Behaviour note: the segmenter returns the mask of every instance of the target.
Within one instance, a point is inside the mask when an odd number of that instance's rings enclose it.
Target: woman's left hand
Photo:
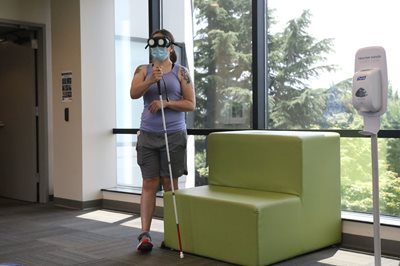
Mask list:
[[[152,101],[148,107],[148,109],[151,113],[155,113],[159,110],[161,109],[161,104],[160,100],[156,100]],[[163,101],[163,107],[166,108],[166,103],[167,102]]]

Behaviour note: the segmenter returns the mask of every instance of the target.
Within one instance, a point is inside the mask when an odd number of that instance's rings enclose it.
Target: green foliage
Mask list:
[[[369,138],[341,138],[341,175],[342,197],[342,210],[361,212],[372,212],[372,174],[370,142]],[[380,183],[380,197],[381,203],[380,210],[382,214],[396,216],[400,216],[400,179],[397,173],[390,170],[390,163],[385,159],[390,145],[390,140],[378,140],[379,177]]]
[[[397,174],[389,171],[387,173],[387,177],[380,182],[382,187],[380,196],[381,202],[381,213],[388,215],[395,216],[400,216],[400,179]]]
[[[382,127],[388,129],[400,129],[400,100],[397,91],[395,93],[390,85],[388,93],[388,100],[387,111],[383,117]],[[395,172],[399,177],[400,173],[400,139],[389,139],[387,145],[388,145],[386,158],[388,163],[388,169],[393,172]]]
[[[342,210],[372,213],[372,181],[366,182],[357,181],[352,180],[347,177],[342,177]],[[400,178],[394,173],[389,171],[385,171],[380,176],[380,213],[384,215],[395,216],[400,216],[400,202],[399,198],[400,194]]]
[[[198,172],[198,176],[202,178],[204,178],[208,177],[208,167],[205,162],[206,162],[206,151],[204,150],[205,151],[196,153],[195,158],[196,171]]]
[[[399,96],[397,91],[394,91],[391,85],[389,85],[388,92],[387,112],[383,115],[382,124],[382,128],[387,129],[400,129],[400,101]]]
[[[316,90],[307,89],[302,92],[298,91],[292,94],[292,97],[290,101],[280,101],[276,104],[271,104],[272,110],[276,110],[269,115],[274,124],[274,128],[285,129],[304,129],[319,128],[319,126],[324,120],[325,101],[324,96],[324,91],[321,89],[314,89]],[[276,103],[278,101],[275,100],[272,102]]]
[[[196,152],[195,157],[195,186],[207,185],[208,181],[208,171],[206,147],[206,137],[204,136],[195,136],[195,148]]]
[[[387,145],[388,145],[387,149],[387,153],[386,158],[389,165],[388,168],[390,171],[395,172],[399,177],[400,173],[400,160],[399,162],[400,154],[400,140],[398,139],[389,139]]]
[[[370,154],[371,156],[370,146],[367,138],[341,138],[341,172],[342,184],[345,184],[345,181],[348,180],[352,183],[361,183],[365,182],[371,184],[371,163]]]
[[[342,178],[342,195],[341,199],[342,203],[342,210],[345,210],[359,212],[367,212],[372,213],[372,191],[370,183],[362,182],[354,182],[345,178]]]

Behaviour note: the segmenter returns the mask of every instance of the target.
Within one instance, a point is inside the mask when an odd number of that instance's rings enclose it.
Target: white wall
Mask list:
[[[83,201],[82,183],[83,179],[82,170],[82,101],[81,71],[80,4],[80,0],[51,0],[52,41],[53,67],[52,71],[53,79],[53,124],[54,146],[53,161],[54,197],[64,199],[79,201]],[[61,73],[65,71],[72,71],[72,102],[62,102]],[[69,111],[69,121],[64,121],[64,111],[67,107]]]
[[[54,163],[55,172],[54,189],[54,198],[59,199],[85,202],[102,198],[101,189],[116,186],[116,161],[115,138],[111,131],[115,126],[115,69],[114,26],[114,0],[52,0],[51,4],[53,32],[53,76],[55,90],[53,100],[55,118],[54,119],[55,142]],[[61,71],[72,71],[72,101],[67,103],[61,101],[60,75]],[[64,108],[69,108],[70,118],[68,122],[64,120]]]
[[[109,188],[115,186],[117,177],[116,168],[116,158],[115,137],[112,133],[111,129],[116,127],[116,123],[115,56],[114,25],[114,0],[82,0],[80,4],[81,18],[81,55],[82,71],[82,136],[83,168],[83,201],[98,199],[102,197],[100,190],[103,188]]]

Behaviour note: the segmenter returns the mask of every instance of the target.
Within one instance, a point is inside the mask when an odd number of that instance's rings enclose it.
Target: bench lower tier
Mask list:
[[[183,251],[224,261],[244,265],[264,265],[276,262],[339,242],[341,234],[341,224],[340,217],[335,221],[316,223],[316,234],[312,233],[305,229],[309,220],[317,219],[322,214],[315,210],[314,217],[307,217],[313,210],[305,210],[300,197],[295,195],[280,193],[268,192],[210,185],[175,191]],[[166,246],[179,250],[179,246],[172,199],[172,193],[164,193],[164,241]]]

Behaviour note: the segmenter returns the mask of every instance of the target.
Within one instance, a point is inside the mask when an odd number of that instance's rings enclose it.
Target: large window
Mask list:
[[[305,0],[268,0],[268,51],[269,84],[268,89],[268,127],[272,129],[316,129],[361,130],[363,126],[363,119],[354,109],[351,102],[351,93],[355,54],[358,49],[369,46],[381,46],[385,48],[387,56],[389,83],[388,108],[386,114],[382,118],[382,129],[399,129],[400,105],[398,94],[400,87],[399,70],[400,42],[390,29],[390,25],[395,21],[397,16],[395,3],[387,0],[381,2],[360,0],[349,1],[339,0],[331,1]],[[372,213],[372,184],[370,140],[366,138],[341,138],[341,162],[342,210]],[[381,212],[388,215],[400,216],[400,173],[398,160],[400,151],[399,139],[379,139],[379,162],[381,205]]]

